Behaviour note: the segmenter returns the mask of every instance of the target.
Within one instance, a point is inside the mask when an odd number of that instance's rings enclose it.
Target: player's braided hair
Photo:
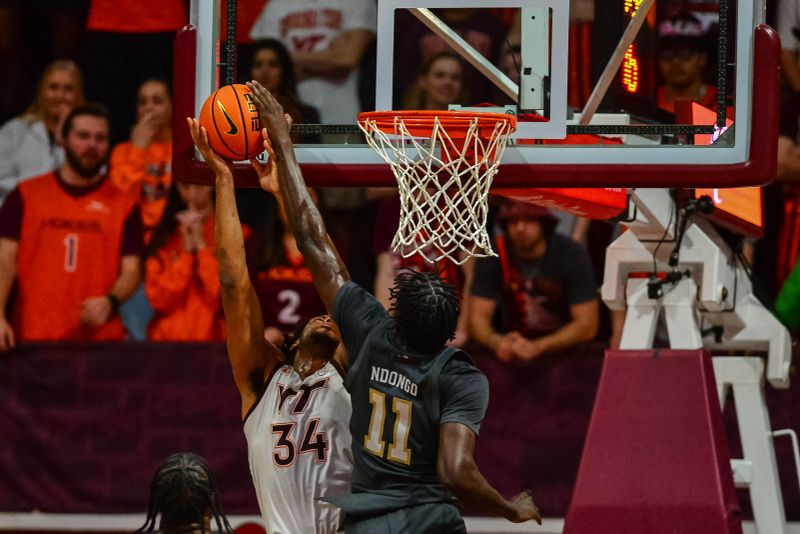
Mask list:
[[[459,296],[454,286],[441,278],[437,273],[422,273],[411,270],[404,270],[396,278],[393,286],[390,290],[391,311],[394,317],[396,330],[401,340],[408,348],[421,353],[432,353],[441,350],[447,341],[454,337],[459,313]]]
[[[185,532],[188,527],[200,528],[203,533],[207,532],[205,525],[205,516],[210,511],[219,533],[232,533],[233,531],[221,507],[214,477],[206,461],[198,455],[184,452],[174,454],[165,459],[155,473],[151,485],[146,522],[135,532],[140,533],[161,532],[165,534],[176,532]],[[158,529],[156,529],[156,518],[161,517]]]

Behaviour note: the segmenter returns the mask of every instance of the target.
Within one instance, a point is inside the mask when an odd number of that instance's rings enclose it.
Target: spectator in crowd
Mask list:
[[[395,95],[400,99],[415,81],[413,77],[418,71],[417,66],[423,64],[434,55],[444,52],[453,52],[452,48],[423,24],[412,16],[398,15],[398,23],[396,27],[395,71]],[[469,8],[448,8],[433,10],[447,25],[457,33],[478,52],[493,63],[497,61],[508,30],[498,18],[487,9]],[[468,82],[464,89],[466,99],[471,103],[490,102],[493,97],[493,84],[473,67],[468,66],[464,75]]]
[[[138,197],[144,228],[144,239],[147,244],[163,213],[172,181],[171,167],[172,139],[171,121],[172,117],[172,100],[169,85],[163,80],[152,79],[146,81],[139,87],[137,101],[137,121],[132,129],[130,140],[116,145],[111,155],[110,178],[120,189],[131,192]],[[136,292],[120,309],[120,315],[131,339],[142,342],[146,339],[148,325],[153,316],[153,311],[145,295],[144,285],[140,285]]]
[[[775,20],[781,43],[782,48],[780,64],[782,77],[786,87],[794,93],[800,93],[800,0],[777,0],[777,15]]]
[[[320,122],[319,113],[315,108],[298,100],[294,65],[287,49],[280,40],[268,38],[259,40],[251,46],[253,50],[248,67],[248,80],[256,80],[269,90],[280,102],[286,112],[291,116],[294,123],[316,124]],[[254,229],[266,229],[271,231],[277,224],[277,207],[274,203],[274,198],[262,189],[238,189],[236,195],[241,221]],[[294,142],[319,143],[319,135],[307,134],[300,136],[294,136]],[[265,209],[266,205],[275,209]]]
[[[793,332],[800,326],[800,264],[795,264],[794,268],[785,281],[775,301],[775,314],[782,323]]]
[[[309,271],[305,265],[303,259],[293,235],[288,226],[287,217],[283,206],[278,198],[278,209],[279,215],[267,229],[263,236],[254,236],[252,240],[258,247],[255,252],[255,274],[253,278],[253,284],[261,306],[265,328],[264,336],[266,340],[277,346],[281,346],[286,335],[293,333],[299,324],[306,324],[311,318],[326,314],[326,310],[319,297]],[[314,190],[308,190],[313,200],[317,202],[317,196]]]
[[[314,124],[319,123],[319,112],[313,107],[300,101],[298,97],[294,64],[287,48],[277,39],[267,38],[255,42],[250,71],[251,79],[257,81],[270,91],[281,104],[286,112],[292,117],[294,123],[307,123]]]
[[[147,248],[146,260],[145,288],[147,297],[155,313],[148,330],[148,339],[154,341],[220,341],[225,339],[225,328],[220,299],[220,284],[217,272],[217,261],[214,254],[214,201],[212,187],[176,182],[172,186],[160,223],[154,232]]]
[[[661,21],[659,28],[659,40],[657,50],[657,59],[658,69],[664,83],[657,88],[657,99],[658,107],[674,114],[676,100],[689,100],[694,101],[708,108],[715,109],[717,104],[717,88],[703,81],[703,72],[708,60],[708,55],[705,50],[705,33],[702,23],[691,15]]]
[[[800,127],[800,94],[787,92],[783,95],[779,128],[778,149],[777,180],[766,189],[765,198],[767,230],[777,234],[777,241],[772,244],[776,247],[770,251],[761,247],[756,255],[756,264],[757,272],[763,272],[764,265],[770,269],[771,280],[767,280],[767,288],[775,290],[780,288],[794,268],[800,251]],[[776,213],[783,215],[779,218],[773,218]],[[776,233],[775,222],[780,229]]]
[[[430,57],[424,62],[419,76],[414,84],[410,86],[405,99],[404,109],[447,110],[450,104],[464,104],[464,70],[461,60],[454,54],[450,52],[441,52]]]
[[[172,182],[171,166],[172,140],[171,120],[172,116],[172,101],[170,88],[164,80],[153,79],[144,82],[139,88],[137,102],[137,121],[131,131],[130,140],[116,145],[111,154],[110,178],[120,189],[131,191],[139,197],[146,243],[160,220],[166,204],[168,192]]]
[[[212,519],[217,533],[234,533],[222,509],[220,496],[213,473],[205,460],[197,454],[184,452],[171,455],[165,459],[155,472],[151,483],[147,514],[144,525],[138,529],[135,533],[188,534],[212,533]]]
[[[122,340],[125,330],[116,314],[117,306],[131,295],[141,280],[141,263],[142,241],[141,220],[135,197],[121,192],[102,172],[109,154],[109,127],[107,114],[100,105],[87,105],[74,108],[64,120],[63,135],[65,161],[57,171],[23,182],[9,194],[0,212],[0,351],[14,347],[15,340]],[[13,328],[4,314],[14,277],[17,281]]]
[[[144,0],[120,2],[116,0],[91,0],[86,25],[86,36],[84,42],[83,66],[85,70],[87,95],[92,99],[106,104],[112,112],[112,143],[120,142],[130,134],[129,128],[135,121],[135,106],[137,89],[144,81],[154,77],[165,80],[172,78],[172,59],[173,41],[177,30],[188,23],[188,3],[184,0]]]
[[[505,201],[501,207],[498,216],[505,233],[496,237],[495,243],[499,258],[477,258],[471,295],[470,334],[480,343],[489,348],[503,361],[517,359],[528,360],[593,339],[598,331],[599,307],[591,262],[585,248],[568,238],[554,232],[555,222],[545,208],[517,201]],[[499,311],[499,332],[493,321]]]
[[[311,0],[270,0],[254,24],[250,34],[253,39],[273,38],[282,41],[290,51],[295,67],[299,98],[317,108],[324,123],[334,123],[353,124],[360,109],[357,91],[357,69],[364,53],[374,38],[377,19],[376,4],[373,0],[331,0],[321,3]]]
[[[289,49],[294,66],[299,100],[315,107],[319,112],[322,123],[354,124],[360,108],[358,93],[358,69],[365,53],[374,39],[377,21],[377,6],[375,0],[328,0],[324,2],[313,0],[270,0],[254,24],[250,34],[253,39],[273,38],[282,42]],[[362,234],[370,227],[363,224],[366,208],[363,189],[332,187],[320,190],[321,208],[331,235],[340,253],[349,266],[363,265],[364,269],[354,268],[355,273],[365,269],[367,258],[358,258],[361,249],[353,244],[359,239],[369,239]]]
[[[70,61],[60,60],[52,63],[46,68],[39,83],[35,100],[23,115],[8,122],[0,129],[0,201],[4,198],[21,180],[53,171],[62,164],[64,154],[59,141],[59,129],[70,110],[83,103],[82,75],[76,64]]]

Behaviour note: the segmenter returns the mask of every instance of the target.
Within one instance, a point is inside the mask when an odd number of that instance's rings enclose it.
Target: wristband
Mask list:
[[[111,313],[114,314],[117,312],[120,305],[120,301],[116,296],[111,293],[107,293],[106,297],[109,301],[111,305]]]

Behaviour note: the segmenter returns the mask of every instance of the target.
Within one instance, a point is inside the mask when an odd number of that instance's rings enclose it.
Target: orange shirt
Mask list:
[[[152,233],[159,222],[167,201],[169,189],[172,182],[171,164],[172,148],[172,142],[152,143],[145,149],[138,148],[130,142],[124,142],[116,145],[111,155],[110,168],[110,179],[121,189],[133,192],[139,196],[141,212],[145,235],[145,243],[149,242]]]
[[[221,341],[225,339],[225,327],[223,318],[216,258],[214,254],[214,214],[210,213],[204,224],[205,248],[194,253],[183,251],[183,241],[178,228],[158,253],[146,260],[145,290],[155,315],[149,326],[148,339],[154,341]]]
[[[124,330],[118,316],[98,328],[79,325],[80,306],[87,298],[108,294],[118,276],[121,262],[121,248],[125,223],[135,206],[135,197],[122,193],[108,180],[78,197],[69,193],[53,173],[20,183],[19,189],[24,205],[17,258],[18,290],[14,314],[15,330],[20,340],[120,340],[124,338]]]
[[[87,30],[126,33],[144,33],[176,31],[188,22],[187,2],[183,0],[144,0],[130,1],[108,0],[91,0],[87,23]]]

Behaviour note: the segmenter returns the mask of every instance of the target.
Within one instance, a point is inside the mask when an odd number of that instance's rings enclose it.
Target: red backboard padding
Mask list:
[[[607,351],[603,370],[575,487],[565,523],[564,534],[741,534],[742,529],[710,356],[703,351],[645,350],[641,351]]]

